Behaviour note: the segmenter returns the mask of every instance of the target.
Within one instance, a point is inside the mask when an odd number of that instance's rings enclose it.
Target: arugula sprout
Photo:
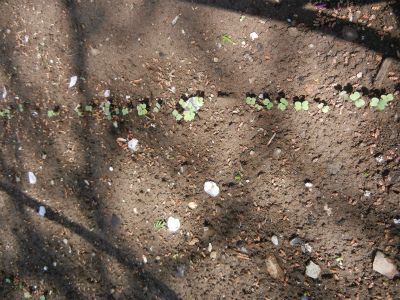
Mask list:
[[[186,110],[188,111],[184,111],[183,114],[183,118],[186,122],[191,121],[193,121],[195,117],[195,112],[191,110]]]
[[[288,101],[284,98],[280,98],[279,102],[278,107],[279,110],[284,111],[286,110],[288,105]]]
[[[93,111],[93,107],[90,105],[86,105],[84,109],[86,112],[92,112]]]
[[[74,109],[74,110],[78,115],[79,117],[82,116],[82,113],[80,109],[81,105],[78,104]]]
[[[127,107],[123,107],[121,111],[122,116],[124,116],[128,114],[129,114],[129,109]]]
[[[178,121],[182,120],[183,116],[175,109],[172,113],[172,114],[175,118],[177,122]]]
[[[154,227],[156,230],[160,230],[161,229],[166,228],[167,224],[167,222],[163,219],[159,219],[154,222]]]
[[[341,91],[339,94],[339,98],[343,100],[346,100],[346,102],[349,98],[349,96],[347,92],[345,91]]]
[[[224,34],[222,37],[222,43],[234,44],[234,42],[232,38],[229,34]]]
[[[154,108],[153,107],[153,112],[157,113],[160,112],[161,108],[161,106],[157,101]]]
[[[263,100],[262,103],[268,110],[272,109],[273,105],[274,104],[270,101],[271,100],[267,98]]]
[[[235,181],[240,182],[242,178],[242,176],[240,172],[239,171],[237,172],[236,173],[234,177]]]
[[[307,111],[309,108],[309,102],[307,101],[302,101],[304,102],[298,101],[296,101],[294,107],[296,111],[298,111],[302,110]]]
[[[47,113],[47,115],[49,118],[54,117],[59,115],[59,113],[54,111],[55,110],[48,110]]]
[[[120,112],[119,108],[117,107],[114,109],[115,115],[118,115]]]
[[[142,104],[138,104],[137,107],[137,111],[139,116],[144,116],[148,113],[146,104],[144,103],[140,103]]]
[[[246,97],[245,101],[247,102],[245,103],[251,106],[255,106],[256,102],[256,98],[254,97]]]
[[[3,118],[11,119],[11,113],[10,109],[6,108],[8,109],[0,110],[0,117],[5,117]]]
[[[349,97],[352,102],[354,102],[354,103],[357,108],[361,108],[362,107],[365,105],[365,101],[366,100],[362,99],[362,94],[358,92],[351,93]]]
[[[327,113],[328,113],[330,109],[329,106],[324,104],[325,103],[319,103],[317,107],[322,111],[320,112]]]
[[[22,104],[18,104],[18,108],[21,113],[22,111],[23,113],[24,109]]]
[[[391,100],[392,102],[394,98],[393,95],[394,94],[388,94],[386,95],[381,95],[380,99],[379,99],[375,97],[371,99],[370,106],[374,108],[378,111],[383,111]]]
[[[197,109],[195,110],[197,110],[203,106],[204,105],[204,101],[203,97],[200,97],[196,96],[194,97],[193,98],[193,103],[196,108],[197,106]]]
[[[102,103],[100,107],[101,107],[108,120],[111,120],[112,118],[110,109],[111,105],[110,101],[106,101]]]

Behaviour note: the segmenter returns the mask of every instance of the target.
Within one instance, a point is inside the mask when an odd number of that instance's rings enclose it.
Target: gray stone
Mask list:
[[[321,273],[321,268],[316,264],[312,261],[310,261],[308,265],[306,267],[306,275],[311,278],[316,279],[318,279]]]
[[[378,251],[377,250],[373,263],[373,270],[385,276],[390,279],[393,279],[397,274],[398,276],[399,272],[395,264],[390,259],[385,257],[385,256],[382,252]]]

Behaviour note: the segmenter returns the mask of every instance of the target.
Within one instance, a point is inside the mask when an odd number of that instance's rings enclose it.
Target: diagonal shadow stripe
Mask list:
[[[114,246],[109,242],[103,238],[92,232],[83,226],[69,219],[68,218],[23,192],[16,186],[0,180],[0,189],[7,193],[12,198],[20,204],[30,207],[35,210],[40,206],[44,206],[46,209],[46,213],[45,217],[49,220],[53,221],[61,225],[82,237],[96,248],[114,258],[121,264],[137,273],[136,275],[141,282],[149,286],[149,292],[161,299],[179,299],[176,293],[165,284],[146,271],[144,269],[139,262],[128,258],[132,256],[127,250],[118,248]],[[138,299],[147,299],[139,294],[138,294]]]
[[[300,0],[292,1],[284,0],[282,5],[289,4],[292,6],[288,9],[282,9],[282,7],[271,4],[263,0],[248,1],[226,0],[179,0],[177,1],[207,6],[244,13],[260,17],[267,18],[282,22],[287,22],[287,11],[290,10],[298,15],[297,22],[303,24],[307,29],[329,35],[342,40],[345,40],[342,34],[343,27],[348,26],[355,28],[359,25],[346,20],[336,18],[336,23],[335,30],[325,27],[314,27],[313,21],[320,16],[332,17],[324,12],[319,13],[303,8],[310,1]],[[399,59],[396,49],[400,44],[400,40],[388,34],[381,34],[375,29],[367,27],[363,27],[359,32],[361,37],[352,42],[365,48],[379,53],[384,56]],[[400,2],[393,4],[393,10],[398,13],[398,6],[400,6]],[[364,1],[371,3],[383,1]],[[400,16],[396,16],[398,21]],[[336,3],[339,1],[330,1]]]

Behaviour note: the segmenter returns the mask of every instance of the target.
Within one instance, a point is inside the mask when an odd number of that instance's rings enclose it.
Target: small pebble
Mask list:
[[[192,209],[196,209],[198,207],[197,203],[193,202],[189,202],[188,205],[189,208]]]
[[[356,77],[360,79],[361,77],[362,79],[363,74],[364,73],[361,72],[357,73]]]
[[[275,235],[274,234],[271,238],[271,242],[276,246],[280,245],[279,244],[279,241],[277,236]]]

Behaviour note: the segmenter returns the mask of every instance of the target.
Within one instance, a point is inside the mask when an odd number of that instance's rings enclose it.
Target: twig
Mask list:
[[[267,147],[268,147],[272,142],[276,135],[276,134],[275,132],[269,141],[268,140]]]

